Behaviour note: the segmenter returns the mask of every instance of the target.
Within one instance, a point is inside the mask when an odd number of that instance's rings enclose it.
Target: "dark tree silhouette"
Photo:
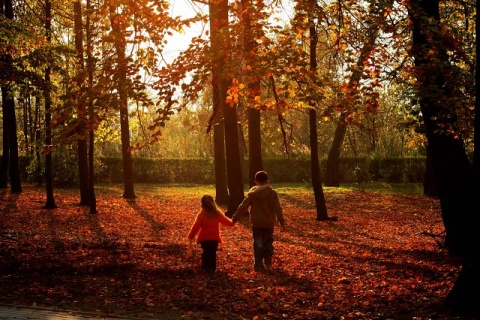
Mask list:
[[[224,205],[228,205],[229,201],[229,197],[227,177],[226,167],[225,146],[225,121],[223,115],[223,106],[225,103],[225,93],[221,90],[226,90],[222,85],[221,74],[224,67],[224,61],[220,60],[225,58],[218,55],[213,55],[212,68],[212,82],[213,110],[207,130],[208,134],[213,128],[214,142],[214,163],[215,175],[216,203]],[[221,10],[217,2],[212,2],[209,4],[211,44],[213,52],[221,52],[222,45],[221,30],[222,23],[220,19]]]
[[[419,100],[426,131],[427,147],[430,154],[440,202],[443,221],[446,232],[445,244],[451,254],[463,258],[462,269],[452,289],[446,299],[446,303],[456,313],[475,313],[480,314],[480,258],[478,224],[476,217],[480,211],[474,198],[478,182],[474,183],[472,172],[461,135],[448,133],[444,128],[457,131],[458,110],[445,102],[453,95],[457,84],[451,77],[452,70],[441,30],[439,5],[441,0],[434,0],[422,1],[412,1],[409,10],[409,15],[413,25],[413,55],[415,59],[415,69],[417,80]]]
[[[93,85],[94,60],[92,56],[92,50],[93,52],[91,37],[92,31],[90,19],[91,13],[91,4],[90,0],[87,0],[86,3],[87,10],[86,19],[86,32],[87,44],[86,48],[87,58],[88,90],[88,111],[90,123],[89,142],[88,150],[89,182],[89,197],[90,213],[93,214],[97,213],[96,198],[94,185],[95,181],[94,166],[94,130],[93,121],[94,115],[93,98],[91,90]]]
[[[51,70],[50,66],[47,66],[44,74],[45,86],[43,91],[45,104],[45,145],[46,147],[45,164],[46,199],[46,203],[44,208],[51,209],[58,207],[55,202],[53,190],[52,161],[52,139],[51,116],[52,103],[51,98],[51,80],[50,78]],[[51,41],[51,23],[52,19],[51,8],[51,4],[50,0],[46,0],[45,7],[45,29],[47,41],[49,44]]]
[[[229,199],[227,211],[227,215],[233,214],[238,206],[244,198],[243,182],[241,166],[240,151],[239,153],[236,106],[226,103],[227,90],[229,78],[225,69],[228,56],[228,42],[225,37],[228,36],[228,1],[223,0],[216,3],[210,3],[210,10],[211,36],[212,46],[215,50],[213,65],[213,83],[214,93],[217,89],[218,103],[218,108],[222,110],[224,118],[224,133],[226,164],[227,180],[229,195]]]
[[[121,135],[122,155],[124,190],[122,197],[128,199],[134,199],[136,196],[134,191],[133,170],[133,164],[130,146],[130,133],[129,126],[127,76],[127,59],[125,51],[125,27],[123,24],[123,18],[122,14],[116,12],[117,8],[111,5],[110,10],[112,31],[114,35],[114,41],[117,57],[117,71],[117,87],[119,96],[119,100]]]
[[[318,144],[317,119],[316,105],[313,105],[309,112],[310,159],[311,165],[312,184],[313,188],[316,208],[316,220],[321,221],[329,220],[328,212],[327,211],[325,198],[322,185],[319,161]],[[317,70],[317,57],[316,52],[318,40],[318,37],[312,14],[310,9],[309,19],[310,45],[310,68],[313,72]],[[315,5],[315,1],[310,1],[312,9]]]
[[[14,77],[12,58],[10,54],[3,54],[0,58],[1,71],[3,79],[1,88],[2,94],[3,135],[3,155],[0,164],[0,188],[6,188],[8,177],[10,178],[10,188],[12,193],[18,193],[22,192],[19,170],[18,157],[17,129],[15,111],[15,103],[11,81]],[[12,0],[6,0],[1,3],[0,8],[6,19],[14,19]]]
[[[88,165],[87,142],[86,136],[80,136],[77,142],[78,164],[80,195],[80,205],[89,205],[90,201]],[[82,15],[81,4],[79,0],[74,3],[74,16],[75,38],[75,44],[77,55],[77,62],[79,66],[81,72],[85,70],[83,54],[83,38]],[[82,101],[78,101],[77,112],[81,123],[85,124],[87,119],[87,111],[82,98]],[[84,86],[79,78],[79,87]]]
[[[258,77],[247,74],[246,78],[248,93],[247,92],[248,106],[247,112],[248,120],[248,147],[249,169],[248,179],[250,187],[254,186],[254,177],[257,171],[263,170],[262,154],[260,110],[253,107],[255,97],[260,95],[260,82]],[[255,58],[258,44],[256,40],[260,38],[261,31],[258,27],[252,20],[254,17],[258,16],[259,8],[262,2],[255,2],[248,0],[242,0],[243,13],[242,15],[244,30],[243,38],[245,57],[245,64],[252,67],[250,70],[257,70],[256,62],[258,63]]]

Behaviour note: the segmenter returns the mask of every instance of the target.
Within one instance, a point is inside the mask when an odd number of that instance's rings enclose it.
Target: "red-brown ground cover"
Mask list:
[[[194,261],[184,259],[186,234],[199,208],[200,196],[205,193],[215,194],[212,186],[168,187],[136,185],[137,199],[128,201],[118,196],[123,192],[119,186],[96,187],[98,214],[89,214],[89,208],[78,206],[78,190],[55,190],[56,210],[41,209],[45,201],[44,188],[24,184],[24,193],[13,195],[5,190],[0,195],[0,232],[16,239],[0,237],[0,304],[32,305],[94,312],[108,316],[123,315],[164,319],[188,318],[198,319],[454,319],[441,306],[460,269],[459,263],[447,255],[432,238],[421,232],[442,233],[442,226],[438,201],[421,195],[397,195],[340,189],[327,189],[325,194],[329,216],[338,216],[338,221],[315,222],[313,192],[291,188],[278,188],[287,221],[287,232],[275,231],[275,252],[273,269],[268,273],[255,273],[252,269],[252,243],[248,220],[244,219],[232,228],[222,227],[224,244],[218,252],[218,271],[213,276],[200,272],[200,249],[196,247]]]

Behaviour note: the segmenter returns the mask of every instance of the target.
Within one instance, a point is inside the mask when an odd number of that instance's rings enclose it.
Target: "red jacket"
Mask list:
[[[222,211],[218,210],[216,216],[210,217],[203,209],[196,217],[195,221],[187,235],[188,239],[194,239],[198,232],[197,243],[207,240],[215,240],[222,244],[219,225],[222,224],[226,226],[233,226],[234,222],[230,218],[226,217]]]

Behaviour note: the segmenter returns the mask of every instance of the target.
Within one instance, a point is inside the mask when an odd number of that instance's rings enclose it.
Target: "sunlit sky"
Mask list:
[[[186,49],[192,37],[197,36],[208,27],[199,23],[185,30],[183,34],[179,33],[175,33],[173,37],[170,39],[165,51],[164,52],[165,58],[171,61],[181,51]],[[194,16],[198,13],[208,14],[208,5],[190,0],[170,0],[171,6],[171,12],[172,16],[180,16],[183,18],[190,18]],[[292,14],[291,2],[287,0],[285,1],[275,1],[275,6],[279,6],[277,5],[282,2],[282,6],[277,7],[277,15],[275,16],[282,18],[283,21],[287,21]],[[278,23],[278,21],[276,22],[272,21],[272,23]]]
[[[198,24],[192,26],[184,31],[184,33],[174,33],[174,36],[170,39],[168,44],[164,53],[165,58],[169,59],[169,61],[179,54],[180,51],[187,49],[189,43],[192,37],[197,36],[203,31],[205,30],[205,26]],[[198,12],[206,14],[208,13],[208,6],[191,0],[171,0],[171,12],[172,16],[180,16],[183,18],[190,18],[196,15]]]

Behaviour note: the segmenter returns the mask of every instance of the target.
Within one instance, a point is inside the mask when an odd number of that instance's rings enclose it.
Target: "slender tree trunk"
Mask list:
[[[7,97],[10,91],[9,88],[6,84],[1,85],[2,105],[2,148],[2,155],[0,163],[0,188],[8,188],[8,176],[10,157],[10,139],[9,137],[11,129],[9,128],[10,122],[6,120],[9,119],[9,108],[5,107],[7,103]],[[0,13],[6,17],[7,17],[6,11],[11,12],[9,13],[13,18],[12,5],[11,0],[7,0],[3,1],[0,1]],[[0,57],[1,65],[5,65],[9,59],[8,55],[3,55]],[[3,70],[8,70],[5,66]],[[8,5],[6,2],[8,1]]]
[[[261,137],[261,130],[260,126],[261,122],[260,115],[260,110],[252,108],[248,108],[248,124],[249,132],[248,130],[249,148],[249,175],[248,179],[250,188],[255,185],[254,178],[257,171],[263,170],[262,152]]]
[[[225,151],[225,144],[224,123],[224,119],[219,119],[215,125],[213,129],[214,141],[214,163],[215,177],[216,199],[216,203],[224,205],[228,205],[229,201],[228,187],[227,180],[226,172]]]
[[[251,68],[246,68],[247,72],[246,79],[248,90],[248,108],[247,112],[248,118],[248,136],[249,170],[248,179],[250,187],[255,186],[254,177],[257,171],[263,170],[262,155],[260,110],[254,108],[255,101],[255,97],[261,95],[260,82],[255,75],[251,76],[247,73],[253,72],[257,70],[256,65],[257,47],[258,31],[252,22],[252,17],[256,17],[258,13],[257,7],[261,4],[248,0],[242,0],[243,14],[244,34],[243,38],[245,55],[245,64]]]
[[[475,107],[474,130],[474,152],[473,156],[474,180],[474,190],[476,190],[475,198],[477,209],[480,205],[480,58],[479,60],[480,52],[480,40],[477,40],[480,33],[480,14],[478,14],[480,11],[480,1],[476,1],[476,35],[477,39],[476,43],[476,63],[475,82],[476,94]]]
[[[17,128],[15,112],[15,102],[12,94],[7,97],[7,102],[3,107],[10,109],[9,115],[10,117],[6,120],[11,122],[10,128],[11,132],[9,137],[10,139],[10,162],[9,171],[11,190],[12,193],[22,193],[22,188],[19,167],[18,149],[17,132]]]
[[[3,135],[4,143],[2,160],[0,164],[0,187],[7,187],[8,183],[7,184],[8,176],[10,179],[10,189],[12,193],[18,193],[22,192],[22,188],[20,178],[18,160],[17,126],[16,124],[14,92],[10,83],[7,83],[1,86],[2,92],[3,124]],[[12,0],[5,0],[3,8],[5,17],[10,20],[13,20],[13,7]],[[1,57],[1,60],[5,66],[4,70],[11,70],[12,60],[11,55],[7,54]],[[12,74],[9,78],[13,78]]]
[[[225,145],[225,131],[224,127],[225,123],[223,115],[223,105],[225,102],[221,100],[221,68],[223,64],[218,60],[218,56],[215,55],[212,61],[212,85],[213,107],[212,115],[209,128],[207,129],[207,133],[209,132],[213,123],[214,155],[215,185],[216,191],[216,195],[215,199],[218,204],[228,205],[229,201],[229,197],[226,168]],[[222,43],[220,36],[221,32],[219,20],[219,5],[214,1],[209,4],[211,44],[213,52],[220,52]]]
[[[340,181],[339,162],[340,158],[341,150],[346,132],[347,126],[345,122],[345,114],[343,111],[339,118],[335,132],[333,141],[327,158],[326,167],[326,173],[325,186],[332,187],[340,187]]]
[[[86,4],[87,8],[86,26],[87,48],[87,63],[88,85],[88,111],[90,123],[89,142],[89,152],[88,156],[89,170],[89,192],[90,210],[90,214],[97,214],[96,198],[94,184],[95,186],[94,161],[94,128],[93,123],[94,115],[93,96],[92,98],[93,79],[94,63],[92,55],[92,51],[91,26],[90,22],[91,8],[90,0],[87,0]]]
[[[451,88],[455,85],[454,80],[447,81],[450,65],[448,55],[444,48],[440,20],[439,0],[429,0],[427,1],[413,1],[409,10],[410,18],[413,24],[413,53],[415,60],[415,69],[417,80],[419,100],[426,131],[428,152],[430,152],[446,235],[445,243],[450,253],[463,258],[462,270],[453,287],[446,299],[446,303],[455,313],[464,314],[475,313],[480,316],[480,264],[480,243],[477,217],[480,210],[474,198],[479,191],[475,191],[472,173],[462,138],[446,132],[437,132],[443,128],[457,128],[457,113],[450,106],[441,104],[451,95]]]
[[[6,121],[9,117],[8,113],[9,109],[5,107],[7,103],[6,104],[7,99],[8,87],[6,86],[1,86],[2,94],[2,115],[3,123],[2,130],[3,128],[2,137],[3,141],[2,150],[2,155],[0,165],[0,188],[8,188],[8,177],[10,158],[10,140],[9,136],[11,131],[10,126],[10,121]]]
[[[45,171],[46,193],[46,203],[44,208],[49,209],[57,208],[54,198],[53,189],[52,164],[52,141],[51,118],[51,112],[52,106],[50,90],[51,90],[51,85],[50,76],[51,70],[49,66],[45,70],[45,86],[44,90],[45,112],[45,144],[47,148],[45,158]],[[46,0],[45,7],[45,27],[47,42],[51,43],[51,4],[50,0]]]
[[[329,220],[322,185],[320,167],[319,163],[318,144],[317,119],[316,105],[312,105],[309,111],[309,115],[310,159],[311,165],[312,185],[314,194],[316,209],[316,220],[320,221]],[[316,52],[318,40],[316,29],[312,15],[310,12],[309,21],[310,25],[309,29],[310,35],[310,69],[315,72],[317,69],[317,59]],[[311,1],[312,8],[315,2]]]
[[[112,13],[111,23],[115,38],[115,46],[117,54],[117,60],[118,64],[117,68],[118,78],[118,86],[120,109],[121,142],[122,146],[123,169],[124,187],[124,192],[122,196],[127,199],[134,199],[136,196],[134,192],[133,173],[133,164],[130,146],[129,119],[128,110],[127,76],[127,61],[125,53],[125,32],[124,27],[122,24],[122,15],[115,12],[116,8],[111,6],[111,15]]]
[[[319,164],[318,145],[317,122],[316,110],[312,107],[309,111],[309,119],[310,141],[310,146],[311,150],[310,154],[311,170],[312,180],[312,184],[314,195],[316,210],[316,221],[322,221],[329,220],[324,194],[322,186],[320,168]]]
[[[35,150],[36,166],[35,170],[36,176],[36,180],[39,186],[42,184],[43,180],[41,160],[40,146],[41,140],[41,125],[40,114],[41,98],[37,95],[35,98],[35,117],[34,115],[35,121],[34,119],[35,126],[34,124],[35,132]]]
[[[77,142],[78,163],[79,175],[80,199],[80,205],[89,205],[90,201],[88,167],[87,142],[86,137],[81,136]],[[83,44],[82,10],[80,1],[76,1],[74,4],[75,40],[75,47],[76,47],[79,70],[84,71]],[[77,111],[80,122],[84,124],[86,123],[86,110],[83,99],[77,99]],[[81,77],[78,84],[80,88],[83,88],[84,84]]]
[[[229,203],[227,211],[228,216],[233,214],[244,198],[244,189],[241,162],[238,141],[238,137],[236,107],[231,107],[226,104],[224,105],[225,123],[225,133],[226,155],[227,179],[229,190]]]

